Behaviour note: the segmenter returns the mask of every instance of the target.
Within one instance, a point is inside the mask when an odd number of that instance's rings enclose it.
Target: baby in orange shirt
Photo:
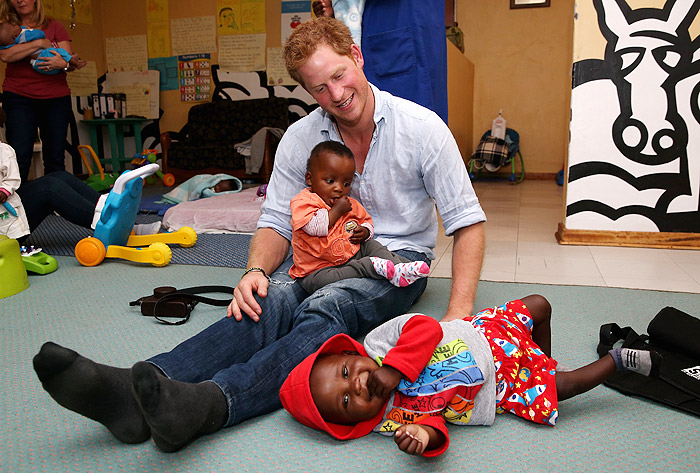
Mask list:
[[[291,200],[293,264],[289,272],[307,292],[312,293],[319,288],[336,281],[349,278],[368,277],[375,279],[386,279],[397,287],[404,287],[429,274],[429,265],[424,261],[410,261],[392,252],[372,238],[373,228],[371,217],[358,201],[348,196],[355,173],[354,155],[351,150],[341,143],[327,140],[315,146],[308,161],[305,179],[308,186]]]

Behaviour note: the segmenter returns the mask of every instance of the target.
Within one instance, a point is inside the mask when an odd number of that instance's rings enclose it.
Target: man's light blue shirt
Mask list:
[[[421,106],[397,97],[371,86],[375,98],[374,131],[362,173],[356,172],[350,195],[361,203],[373,218],[375,239],[393,251],[404,249],[421,252],[433,259],[437,236],[437,222],[436,205],[442,219],[446,234],[451,236],[456,230],[487,220],[473,188],[457,145],[450,131],[437,114]],[[272,228],[291,242],[292,238],[290,200],[305,187],[306,164],[313,147],[321,141],[343,141],[331,116],[318,107],[307,116],[292,124],[285,133],[278,147],[273,171],[257,228]]]

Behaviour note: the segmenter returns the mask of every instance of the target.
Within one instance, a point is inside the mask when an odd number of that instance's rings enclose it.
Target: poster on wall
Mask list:
[[[203,17],[193,17],[173,19],[170,26],[171,34],[171,47],[172,55],[185,55],[201,53],[209,53],[216,52],[217,48],[216,41],[216,25],[214,16],[205,16]]]
[[[265,70],[265,54],[266,34],[254,34],[252,35],[240,35],[219,37],[219,53],[218,57],[220,68],[227,71],[245,72],[250,71]]]
[[[577,15],[574,27],[574,60],[565,227],[572,230],[700,233],[700,65],[697,29],[700,1],[655,0],[652,7],[632,7],[627,0],[585,0],[577,3]]]
[[[281,5],[281,39],[283,44],[291,33],[294,28],[311,17],[311,1],[307,0],[282,0]]]
[[[147,35],[131,35],[133,36],[111,37],[105,38],[105,48],[108,72],[141,71],[146,71],[148,67],[148,59]]]
[[[178,56],[178,66],[180,90],[181,102],[204,102],[210,100],[211,86],[211,61],[210,54],[206,53],[197,54],[183,55]]]
[[[146,10],[148,46],[148,58],[159,57],[166,57],[170,56],[170,30],[169,17],[168,0],[148,0]]]
[[[220,36],[228,35],[249,34],[265,33],[265,0],[217,0],[217,14],[216,33]]]
[[[267,49],[267,82],[269,86],[282,85],[288,85],[293,86],[298,85],[289,75],[286,69],[283,53],[283,48],[279,47]]]

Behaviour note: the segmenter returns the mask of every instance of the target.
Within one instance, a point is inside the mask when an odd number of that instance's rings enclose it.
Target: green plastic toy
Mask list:
[[[29,287],[29,282],[26,270],[22,262],[19,244],[16,239],[10,239],[4,235],[0,235],[0,299],[11,296],[20,292]]]
[[[119,174],[115,173],[105,173],[103,168],[95,152],[91,146],[87,145],[78,145],[78,150],[82,160],[86,167],[89,175],[85,180],[86,184],[101,193],[112,188]],[[98,173],[97,175],[93,170],[91,164],[84,152],[84,150],[88,152],[96,166]]]
[[[58,268],[57,260],[53,257],[42,252],[39,252],[30,256],[21,256],[27,271],[38,274],[45,275],[54,272]]]

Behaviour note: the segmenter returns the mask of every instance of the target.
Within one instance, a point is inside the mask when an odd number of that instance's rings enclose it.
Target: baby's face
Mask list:
[[[321,416],[328,422],[345,425],[353,425],[373,417],[382,409],[386,400],[373,395],[368,391],[367,382],[369,375],[379,367],[374,361],[355,352],[348,352],[340,355],[330,355],[319,357],[314,364],[310,377],[310,384],[312,396]]]
[[[8,22],[0,23],[0,45],[7,46],[13,44],[15,39],[21,32],[21,27],[18,25],[13,25]]]
[[[233,187],[230,181],[226,180],[223,180],[219,182],[214,186],[214,192],[218,193],[233,190]]]
[[[313,163],[311,168],[306,174],[306,183],[310,186],[312,191],[320,197],[329,207],[333,207],[334,202],[339,198],[349,194],[353,180],[355,171],[355,165],[354,160],[344,157],[338,156],[332,153],[326,152]]]

